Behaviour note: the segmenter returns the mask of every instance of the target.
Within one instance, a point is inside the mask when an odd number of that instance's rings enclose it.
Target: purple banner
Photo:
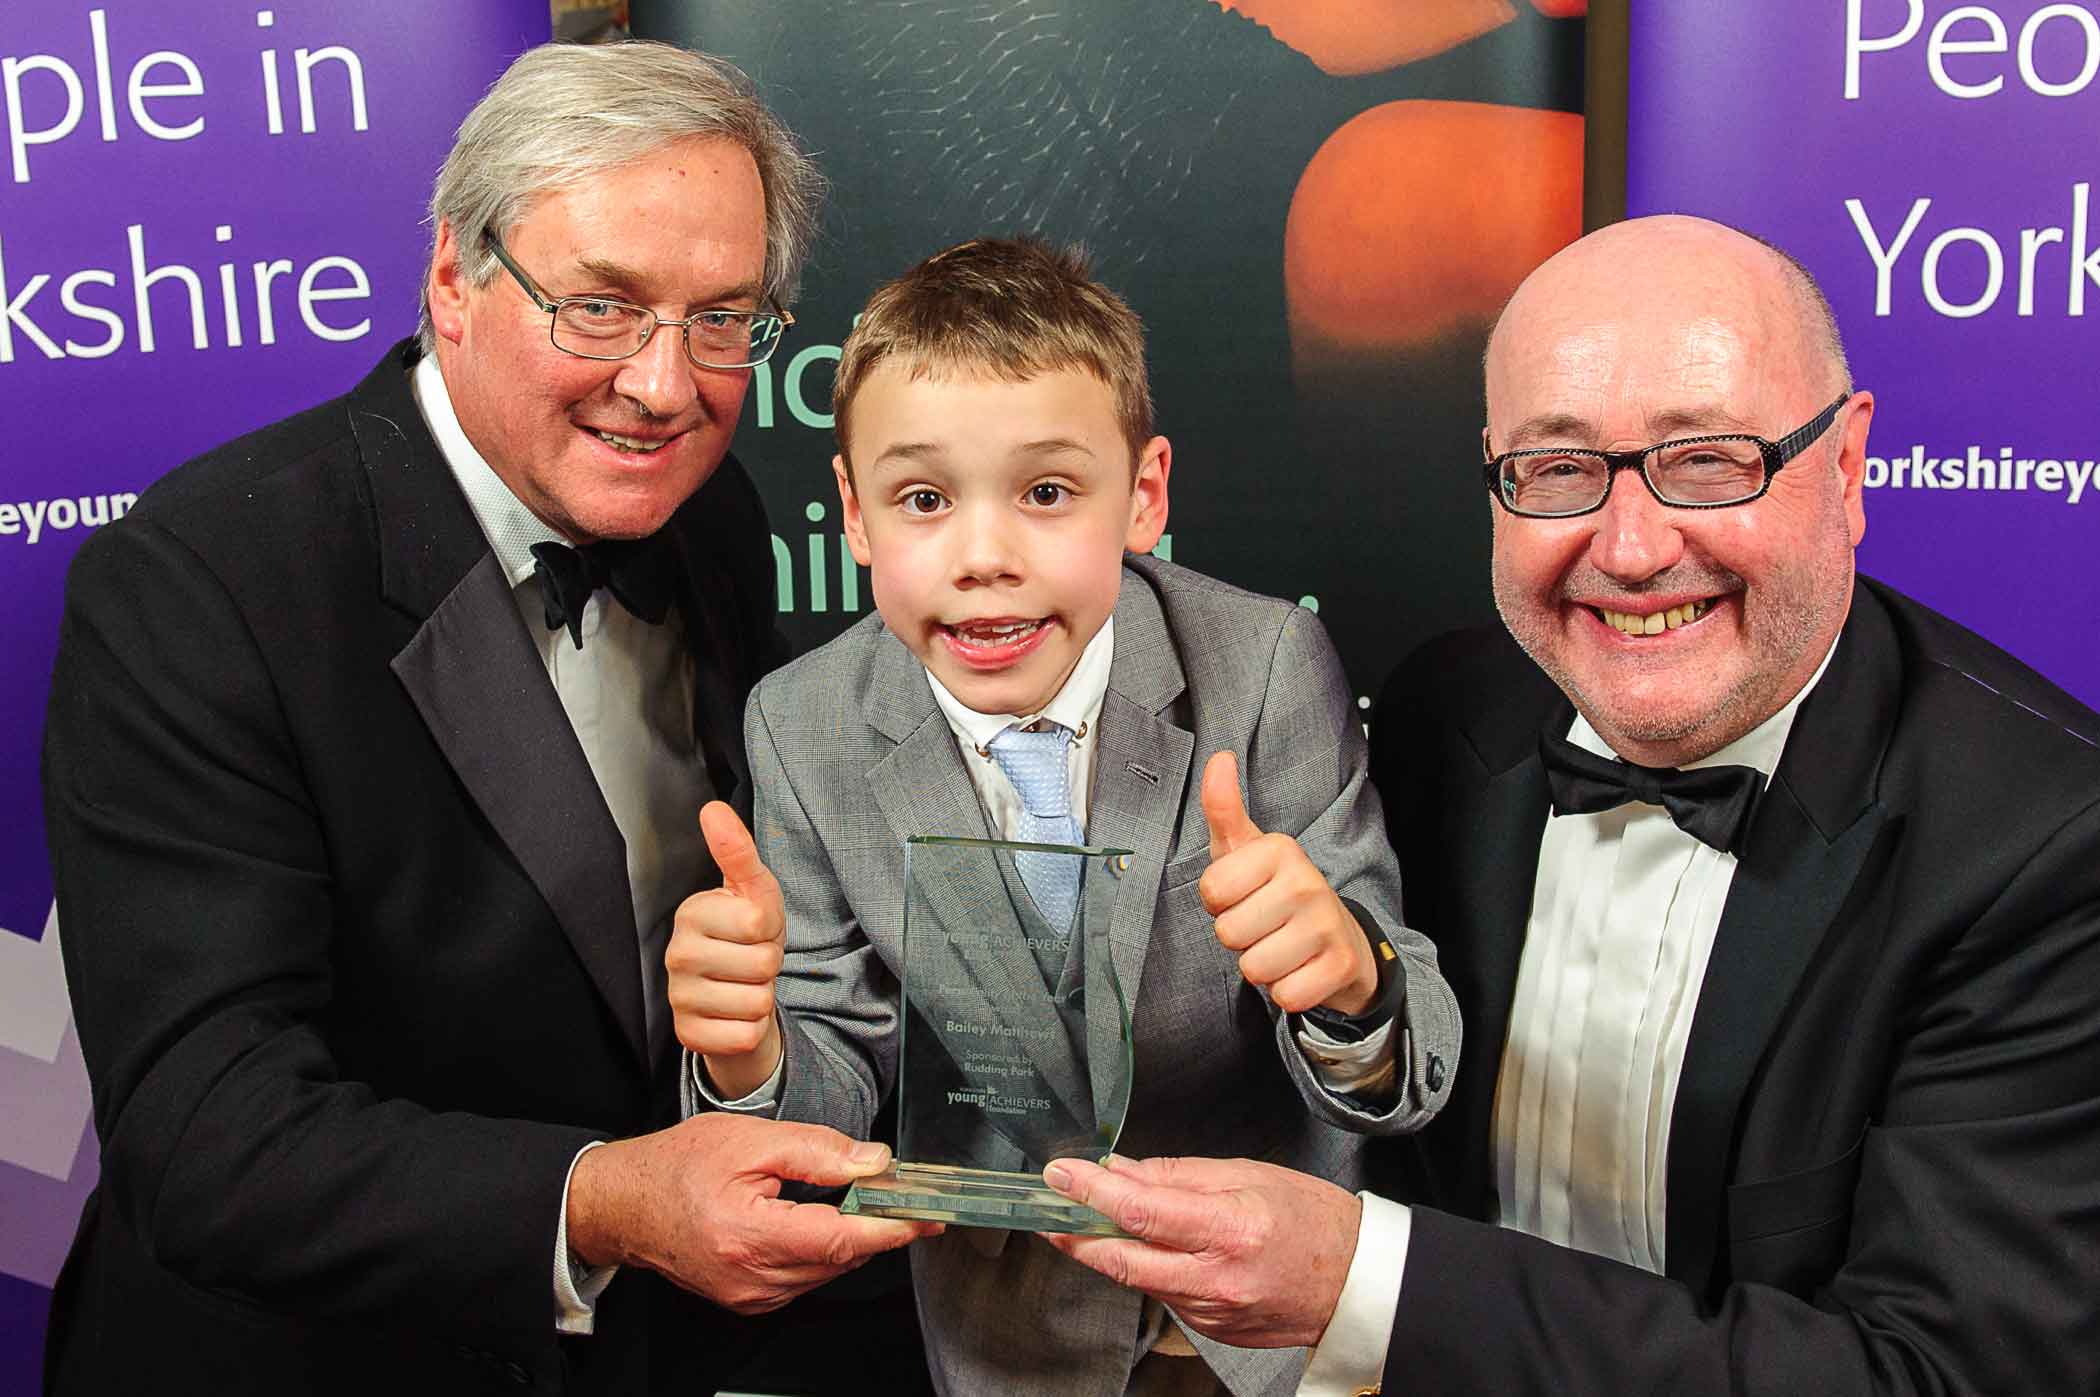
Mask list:
[[[87,532],[123,514],[147,484],[190,455],[353,385],[390,342],[413,329],[428,236],[421,222],[430,181],[464,112],[517,52],[550,36],[547,0],[476,0],[436,6],[404,0],[260,5],[12,0],[0,21],[0,584],[9,600],[0,618],[0,1038],[0,1271],[29,1283],[33,1307],[0,1289],[0,1390],[28,1390],[41,1342],[42,1288],[53,1279],[95,1170],[86,1081],[65,998],[40,811],[38,749],[66,566]]]
[[[1657,4],[1634,7],[1629,44],[1628,214],[1680,211],[1715,217],[1763,235],[1799,257],[1825,287],[1843,329],[1858,385],[1876,393],[1861,566],[1981,632],[2091,704],[2100,704],[2100,651],[2091,638],[2100,581],[2091,556],[2100,525],[2100,3],[2032,0],[1765,0],[1757,5]]]

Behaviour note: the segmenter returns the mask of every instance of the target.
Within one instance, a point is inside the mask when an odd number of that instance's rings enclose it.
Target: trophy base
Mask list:
[[[841,1213],[944,1222],[952,1225],[1116,1237],[1128,1236],[1103,1214],[1048,1189],[1039,1175],[897,1163],[881,1174],[855,1181],[840,1208]]]

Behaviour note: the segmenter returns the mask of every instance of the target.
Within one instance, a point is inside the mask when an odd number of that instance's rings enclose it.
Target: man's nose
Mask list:
[[[681,415],[696,399],[695,368],[686,356],[680,327],[661,324],[638,352],[621,362],[614,386],[616,391],[639,405],[650,417],[669,418]]]
[[[1656,499],[1636,470],[1614,471],[1610,490],[1603,507],[1592,516],[1595,527],[1590,546],[1591,561],[1603,574],[1629,582],[1641,581],[1674,565],[1683,555],[1683,541],[1677,511]]]

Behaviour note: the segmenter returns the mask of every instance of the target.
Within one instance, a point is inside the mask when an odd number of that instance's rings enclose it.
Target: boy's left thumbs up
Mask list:
[[[1284,832],[1264,833],[1251,819],[1242,798],[1235,754],[1221,750],[1207,761],[1199,794],[1210,836],[1211,863],[1199,882],[1199,893],[1220,944],[1237,955],[1241,975],[1249,984],[1268,990],[1277,1006],[1295,1013],[1322,1003],[1355,1014],[1376,994],[1377,974],[1365,934],[1297,840]]]
[[[1260,838],[1263,832],[1253,823],[1246,810],[1239,786],[1236,758],[1231,751],[1218,751],[1208,760],[1203,775],[1200,797],[1210,836],[1211,857],[1214,862]]]

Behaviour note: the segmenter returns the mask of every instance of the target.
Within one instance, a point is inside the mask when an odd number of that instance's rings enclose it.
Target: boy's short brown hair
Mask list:
[[[1064,369],[1083,369],[1099,379],[1114,395],[1118,420],[1132,452],[1133,467],[1154,430],[1142,321],[1122,298],[1091,279],[1089,261],[1081,248],[1058,249],[1033,238],[972,240],[940,251],[876,290],[844,344],[833,382],[832,409],[840,456],[852,470],[847,440],[852,401],[869,374],[886,360],[901,360],[916,378],[976,369],[1013,383]]]

